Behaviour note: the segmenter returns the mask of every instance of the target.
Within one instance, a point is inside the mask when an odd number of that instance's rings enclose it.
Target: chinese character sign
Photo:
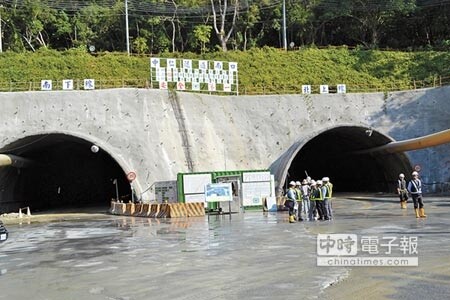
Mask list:
[[[150,63],[152,86],[155,81],[159,89],[163,89],[174,88],[181,91],[203,91],[214,92],[237,93],[238,87],[238,66],[237,62],[212,61],[204,60],[181,59],[167,58],[157,58],[155,57],[150,59]]]

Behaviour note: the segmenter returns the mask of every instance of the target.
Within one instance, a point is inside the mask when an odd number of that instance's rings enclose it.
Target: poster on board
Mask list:
[[[232,187],[232,183],[213,183],[205,185],[205,196],[206,202],[229,202],[233,201]]]

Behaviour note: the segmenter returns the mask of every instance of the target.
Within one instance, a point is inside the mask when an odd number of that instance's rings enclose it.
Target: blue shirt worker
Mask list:
[[[428,217],[425,214],[423,201],[422,194],[422,183],[420,179],[419,180],[419,176],[418,172],[414,171],[413,173],[412,171],[412,180],[408,182],[408,186],[407,188],[412,197],[415,211],[416,218],[424,218]]]

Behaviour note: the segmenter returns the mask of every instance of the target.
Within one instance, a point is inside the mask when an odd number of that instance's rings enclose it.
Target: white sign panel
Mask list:
[[[160,66],[160,59],[158,58],[152,58],[150,59],[151,67],[154,68],[159,68]]]
[[[167,69],[172,69],[176,68],[176,59],[167,59]]]
[[[210,184],[212,181],[211,174],[186,174],[184,175],[183,176],[184,194],[200,194],[198,193],[204,194],[204,191],[205,185]]]
[[[270,182],[271,180],[271,176],[270,172],[266,171],[268,172],[251,172],[243,173],[243,182],[257,182],[266,181]]]
[[[205,187],[205,196],[206,202],[229,202],[233,201],[232,187],[232,183],[210,183],[212,184],[207,184]]]
[[[63,90],[73,90],[74,87],[73,80],[70,80],[67,79],[63,80],[62,86]]]
[[[184,69],[188,69],[188,70],[192,69],[192,60],[187,59],[183,59],[183,67]]]
[[[302,94],[311,94],[311,85],[302,85]]]
[[[199,63],[199,69],[202,70],[207,70],[208,68],[208,61],[204,60],[200,60]]]
[[[323,94],[327,94],[329,93],[329,89],[328,85],[320,85],[320,93]]]
[[[344,84],[338,84],[337,87],[337,93],[346,93],[346,85]]]
[[[196,91],[200,91],[200,83],[198,82],[192,82],[192,90]]]
[[[84,79],[84,89],[87,90],[94,90],[95,88],[95,80],[93,79]]]
[[[52,89],[52,80],[41,80],[41,90],[46,91],[51,91]]]
[[[246,182],[242,183],[243,203],[244,206],[258,206],[262,205],[262,197],[269,197],[271,193],[271,186],[270,182]]]
[[[166,90],[168,89],[168,85],[166,81],[160,81],[159,84],[159,89]]]
[[[214,61],[214,69],[217,70],[222,70],[223,68],[223,62],[221,61]]]
[[[238,68],[237,62],[230,62],[229,64],[229,68],[230,72],[237,72]]]

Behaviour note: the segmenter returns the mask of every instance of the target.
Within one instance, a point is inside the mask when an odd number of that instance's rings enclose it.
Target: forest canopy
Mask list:
[[[164,52],[195,52],[200,53],[233,50],[245,51],[266,46],[277,48],[283,48],[283,1],[286,6],[286,40],[290,48],[332,46],[361,47],[365,49],[433,50],[450,50],[450,0],[339,0],[168,0],[0,0],[0,50],[17,52],[34,51],[41,48],[64,50],[81,47],[94,49],[101,52],[108,51],[130,52],[140,54],[152,54]]]

